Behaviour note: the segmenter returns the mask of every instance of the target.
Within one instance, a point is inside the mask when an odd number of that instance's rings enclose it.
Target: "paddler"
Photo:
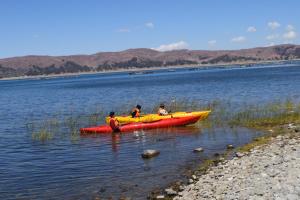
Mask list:
[[[141,109],[141,105],[137,105],[132,111],[131,114],[132,118],[140,117]]]
[[[158,111],[158,115],[163,116],[168,115],[169,114],[167,110],[165,109],[165,105],[162,103],[161,103],[159,108]]]
[[[119,123],[118,121],[115,117],[115,113],[114,112],[110,112],[109,117],[110,117],[109,124],[113,131],[114,132],[120,132]]]

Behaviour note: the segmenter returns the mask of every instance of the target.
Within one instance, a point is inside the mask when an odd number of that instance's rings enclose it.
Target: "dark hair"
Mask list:
[[[160,108],[164,108],[165,106],[162,102],[160,105]]]
[[[141,105],[138,104],[136,107],[136,108],[141,109]]]
[[[115,111],[114,113],[113,111],[109,113],[110,118],[111,117],[115,115]]]

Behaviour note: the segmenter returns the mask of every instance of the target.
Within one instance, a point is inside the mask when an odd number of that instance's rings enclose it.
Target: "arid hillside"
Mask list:
[[[33,55],[21,57],[16,57],[0,59],[0,78],[20,76],[48,75],[53,74],[73,73],[95,71],[101,71],[136,68],[145,68],[171,66],[210,64],[223,64],[249,62],[254,62],[272,60],[281,60],[300,59],[300,46],[288,44],[269,47],[262,47],[249,49],[216,51],[196,50],[179,50],[162,52],[144,48],[136,49],[130,49],[119,52],[102,52],[90,55],[53,56],[37,56]]]

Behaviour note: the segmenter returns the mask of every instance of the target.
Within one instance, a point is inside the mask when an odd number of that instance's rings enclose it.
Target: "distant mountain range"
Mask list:
[[[38,56],[32,55],[21,57],[16,57],[0,59],[0,78],[24,76],[47,75],[69,73],[92,72],[127,69],[134,69],[158,67],[188,65],[210,65],[219,64],[252,63],[261,61],[280,60],[285,60],[300,59],[300,45],[293,45],[287,44],[268,47],[261,47],[249,49],[233,50],[219,50],[215,51],[199,50],[177,50],[162,52],[150,49],[143,48],[135,49],[130,49],[118,52],[102,52],[90,55],[51,56]]]

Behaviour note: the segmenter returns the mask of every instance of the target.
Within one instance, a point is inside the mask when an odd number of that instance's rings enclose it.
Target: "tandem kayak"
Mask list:
[[[120,132],[130,132],[135,130],[146,129],[164,128],[176,126],[182,126],[192,124],[197,122],[200,118],[200,116],[187,116],[189,117],[172,118],[164,119],[154,122],[147,123],[143,122],[136,122],[127,124],[120,127]],[[102,133],[112,133],[113,131],[110,126],[106,125],[101,125],[103,126],[98,126],[86,128],[82,128],[81,127],[80,132],[83,136],[85,134]]]
[[[188,117],[192,116],[196,117],[200,117],[201,120],[207,118],[207,117],[211,111],[209,110],[207,111],[203,111],[185,112],[176,112],[168,115],[162,116],[161,116],[157,114],[147,114],[140,117],[133,118],[130,116],[117,116],[115,117],[118,121],[121,124],[135,122],[153,122],[158,121],[164,119],[175,118]],[[109,124],[110,117],[106,117],[106,123]]]

